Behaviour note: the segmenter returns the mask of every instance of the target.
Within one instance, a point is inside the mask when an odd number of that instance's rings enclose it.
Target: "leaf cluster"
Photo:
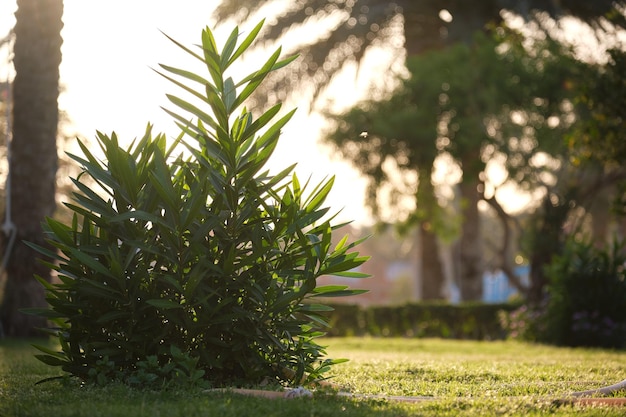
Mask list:
[[[74,181],[74,202],[65,204],[75,213],[70,225],[49,218],[43,227],[54,250],[35,247],[48,258],[47,265],[57,272],[59,283],[43,282],[51,308],[37,312],[57,325],[48,331],[60,341],[60,352],[43,347],[39,359],[83,380],[102,383],[114,380],[145,383],[185,375],[192,382],[202,379],[216,385],[236,383],[258,383],[268,378],[285,383],[301,383],[306,379],[317,380],[337,361],[323,358],[325,351],[315,340],[328,324],[321,313],[330,308],[315,302],[317,297],[345,296],[361,292],[342,286],[317,286],[316,279],[323,275],[366,276],[352,271],[366,260],[345,237],[332,249],[331,236],[336,227],[323,204],[333,184],[333,177],[314,186],[299,181],[291,166],[272,176],[264,167],[276,146],[282,128],[294,111],[274,120],[281,108],[278,104],[256,118],[245,108],[238,110],[269,73],[289,63],[293,58],[279,60],[280,48],[261,67],[237,83],[225,73],[253,42],[262,26],[262,21],[242,40],[236,27],[220,51],[209,28],[204,29],[198,52],[173,40],[179,47],[204,64],[205,76],[162,64],[160,73],[192,98],[167,95],[175,110],[166,109],[181,129],[181,134],[169,147],[164,134],[153,135],[149,125],[143,137],[123,149],[115,134],[96,133],[103,160],[79,140],[82,156],[70,155],[84,170]],[[176,154],[181,144],[185,150]]]
[[[603,248],[594,247],[591,243],[569,239],[562,254],[555,257],[546,272],[550,280],[548,288],[549,297],[546,309],[546,317],[540,318],[546,322],[546,330],[543,339],[559,345],[574,346],[586,346],[612,348],[624,348],[626,344],[626,314],[621,307],[626,300],[626,273],[624,266],[626,259],[624,252],[624,241],[616,240],[613,244]]]
[[[626,105],[626,82],[623,75],[626,70],[626,51],[612,48],[609,52],[609,62],[601,66],[597,65],[590,66],[580,79],[578,87],[580,91],[576,101],[584,118],[579,129],[567,138],[577,162],[581,163],[591,160],[597,160],[620,165],[626,158],[626,118],[624,118],[624,109]]]
[[[499,158],[503,160],[509,179],[525,189],[541,186],[546,173],[554,175],[552,166],[539,166],[534,162],[539,154],[561,159],[567,150],[563,143],[563,135],[575,116],[566,104],[573,98],[572,84],[582,70],[566,48],[550,39],[537,41],[531,46],[522,35],[505,26],[497,26],[487,33],[475,33],[472,42],[455,44],[446,48],[410,57],[407,61],[409,76],[398,80],[398,88],[388,97],[363,101],[344,113],[327,115],[336,123],[327,133],[326,140],[340,150],[370,181],[370,204],[376,208],[378,192],[398,182],[396,172],[389,172],[389,161],[393,161],[399,173],[416,172],[420,181],[416,197],[419,203],[414,217],[436,222],[438,217],[448,218],[450,214],[439,211],[431,188],[423,184],[430,182],[435,161],[442,156],[451,157],[462,169],[462,181],[480,178],[489,159]]]
[[[565,119],[568,115],[562,108],[563,101],[573,96],[566,88],[579,69],[564,47],[549,40],[536,42],[533,46],[524,45],[524,39],[510,28],[502,26],[494,28],[489,35],[479,32],[474,34],[472,43],[459,43],[442,50],[437,50],[409,58],[406,64],[411,76],[399,80],[399,86],[392,95],[383,99],[366,100],[344,113],[328,115],[336,122],[337,130],[328,133],[327,140],[336,145],[346,156],[357,159],[356,163],[364,174],[376,179],[383,174],[380,167],[388,156],[397,161],[399,167],[414,170],[430,170],[435,159],[445,152],[460,162],[467,154],[477,155],[476,166],[463,167],[464,174],[475,176],[485,167],[480,154],[492,150],[483,159],[491,157],[496,151],[508,157],[507,167],[521,181],[526,177],[519,172],[528,169],[529,161],[537,152],[555,153],[563,150],[561,137],[562,131],[549,125],[548,118]],[[377,152],[382,156],[374,159],[370,155]]]

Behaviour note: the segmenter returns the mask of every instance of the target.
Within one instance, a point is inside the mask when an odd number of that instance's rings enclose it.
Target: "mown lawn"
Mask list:
[[[32,356],[34,351],[26,341],[0,341],[0,417],[23,416],[220,416],[455,416],[492,415],[525,416],[542,415],[619,416],[626,415],[626,407],[559,405],[552,401],[571,392],[614,383],[626,378],[626,351],[617,351],[559,348],[508,342],[481,342],[428,339],[404,339],[339,338],[324,340],[331,358],[349,358],[350,362],[336,366],[333,372],[335,384],[354,394],[405,396],[420,396],[430,398],[418,403],[403,403],[379,398],[355,398],[321,395],[310,398],[272,400],[239,396],[231,393],[208,393],[201,389],[159,391],[131,389],[121,385],[102,387],[81,387],[76,384],[55,382],[35,385],[38,380],[56,375],[58,371],[40,363]]]

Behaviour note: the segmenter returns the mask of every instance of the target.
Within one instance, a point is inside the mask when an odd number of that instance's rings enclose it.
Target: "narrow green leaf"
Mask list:
[[[87,220],[98,226],[102,226],[106,225],[106,220],[95,214],[94,212],[88,210],[91,208],[87,207],[87,208],[69,203],[64,203],[64,205],[77,214],[81,215]],[[83,228],[83,236],[87,233]],[[83,203],[83,205],[88,205],[88,203]]]
[[[67,226],[60,222],[54,219],[48,218],[47,221],[47,225],[49,229],[54,235],[55,238],[66,245],[71,246],[74,244],[74,239],[72,234],[72,230]]]
[[[244,85],[249,82],[255,80],[259,77],[263,77],[267,75],[267,73],[265,74],[260,73],[260,70],[249,75],[237,83],[237,87]],[[293,56],[289,57],[284,60],[277,62],[273,65],[269,72],[277,70],[287,65],[297,59],[298,55]]]
[[[59,359],[58,357],[54,357],[49,355],[34,355],[35,357],[36,358],[47,365],[52,366],[64,366],[70,362],[67,360]]]
[[[326,285],[324,286],[319,286],[314,289],[313,292],[319,294],[323,293],[340,291],[349,288],[347,285]]]
[[[293,116],[296,110],[297,109],[293,109],[284,116],[277,121],[258,139],[258,147],[266,146],[267,142],[274,140],[276,140],[278,135],[279,135],[280,131],[285,125]]]
[[[162,108],[166,113],[174,118],[177,122],[177,126],[186,134],[193,138],[204,137],[207,133],[201,129],[191,120],[185,118],[172,111],[162,107]],[[212,123],[215,123],[215,126],[217,126],[217,122],[212,119]],[[211,123],[210,123],[206,123],[212,127]]]
[[[292,176],[292,186],[293,194],[296,199],[297,200],[301,194],[302,189],[300,183],[300,182],[296,173],[295,172]]]
[[[182,143],[184,136],[184,132],[181,132],[174,140],[171,145],[169,149],[166,150],[164,155],[167,160],[170,156],[171,156],[174,151],[178,146],[178,145]],[[165,140],[165,136],[163,134],[163,140]]]
[[[204,102],[208,104],[209,102],[205,95],[190,87],[175,79],[164,74],[160,72],[155,71],[164,78],[180,88],[194,96]],[[204,89],[214,89],[208,82],[205,84],[203,84]]]
[[[161,299],[153,299],[151,300],[147,300],[146,303],[154,307],[164,309],[171,309],[182,308],[182,305],[180,303],[169,300]]]
[[[203,86],[211,83],[207,79],[192,72],[163,64],[159,64],[160,67],[169,72],[173,74],[177,75],[195,82]],[[172,78],[165,75],[157,70],[153,70],[168,79],[173,80]]]
[[[332,275],[337,276],[349,278],[358,278],[358,279],[371,277],[371,275],[367,273],[352,271],[347,271],[343,272],[336,272]]]
[[[251,76],[249,81],[240,94],[237,98],[233,106],[236,107],[242,104],[258,87],[265,78],[272,70],[272,68],[278,59],[281,52],[281,48],[278,48],[270,57],[262,67]],[[238,85],[242,85],[242,81]]]
[[[84,205],[89,204],[89,209],[94,211],[94,213],[105,216],[115,214],[115,212],[110,201],[105,201],[99,194],[94,191],[87,185],[72,178],[73,185],[74,184],[82,194],[73,193],[74,199]]]
[[[224,82],[224,86],[223,99],[226,112],[229,116],[235,108],[234,104],[237,102],[236,88],[232,78],[228,77]]]
[[[335,251],[339,251],[343,249],[348,240],[348,235],[344,235],[340,241],[339,241],[335,247]]]
[[[173,95],[167,94],[166,97],[175,105],[197,117],[205,123],[213,127],[221,126],[220,124],[216,123],[212,116],[202,110],[196,106],[192,104]],[[220,110],[220,115],[215,114],[218,118],[218,120],[227,118],[223,109],[219,109],[222,103],[220,103],[214,107],[212,103],[212,105],[214,112],[216,107]]]
[[[167,210],[177,214],[179,213],[180,209],[179,201],[180,197],[175,191],[170,174],[169,168],[163,157],[160,153],[155,154],[154,163],[155,170],[150,175],[150,181],[161,198],[162,198]]]
[[[214,82],[215,87],[219,91],[223,91],[223,85],[222,70],[219,64],[221,60],[217,48],[215,40],[212,33],[207,27],[202,33],[202,46],[204,54],[204,62]]]
[[[305,315],[311,322],[316,323],[319,327],[324,328],[328,328],[329,324],[327,319],[321,316],[312,314],[305,314]]]
[[[257,132],[269,123],[274,116],[281,110],[282,104],[278,103],[267,110],[257,119],[250,124],[245,130],[244,135],[246,137],[255,135]]]
[[[102,165],[98,162],[91,162],[84,159],[68,152],[67,156],[79,163],[83,167],[90,177],[94,179],[103,190],[108,191],[107,187],[112,188],[118,187],[118,183]],[[75,179],[74,182],[80,182]]]
[[[112,278],[116,278],[115,277],[108,268],[99,262],[91,256],[85,253],[79,249],[73,248],[69,248],[68,251],[71,255],[88,268],[96,272]]]
[[[135,161],[131,159],[129,154],[117,145],[117,141],[106,148],[106,156],[108,161],[109,171],[113,174],[112,177],[116,179],[120,186],[114,189],[114,192],[121,193],[127,201],[134,205],[136,202],[136,197],[138,189],[138,185],[136,179],[136,166]]]
[[[95,167],[101,167],[102,165],[100,161],[96,158],[93,155],[87,146],[78,138],[77,142],[83,154],[87,159],[88,163],[92,164]],[[107,136],[97,132],[97,136],[100,142],[108,140]],[[74,157],[72,154],[68,153],[68,156]]]
[[[305,204],[305,210],[308,212],[312,212],[316,210],[323,204],[332,188],[334,184],[335,177],[333,176],[324,183],[319,190],[314,190],[314,194],[311,195]]]
[[[194,52],[193,51],[163,32],[161,32],[163,35],[180,48],[186,52],[200,61],[204,63],[204,58],[198,54]]]
[[[327,263],[320,271],[320,275],[334,275],[338,272],[341,273],[355,268],[361,265],[370,258],[366,256],[358,257],[357,253],[354,254],[350,254],[338,257],[331,257]]]
[[[239,31],[236,25],[227,39],[220,55],[220,67],[223,72],[228,66],[234,50],[236,46],[239,34]]]
[[[299,309],[300,311],[309,312],[328,312],[336,310],[332,307],[320,304],[303,304]]]
[[[128,148],[132,150],[131,155],[132,159],[137,160],[139,159],[141,152],[146,150],[150,148],[151,137],[152,133],[152,125],[148,123],[145,130],[144,135],[137,145],[133,149],[132,146]]]
[[[369,290],[348,289],[347,290],[333,291],[334,292],[315,293],[309,297],[311,298],[316,297],[327,297],[331,298],[340,297],[352,296],[367,293],[368,291]]]
[[[264,25],[265,19],[263,19],[253,28],[247,36],[242,42],[237,49],[230,57],[227,64],[224,68],[225,69],[227,68],[246,51],[256,38],[258,34]]]
[[[42,352],[47,354],[47,355],[55,357],[61,359],[65,359],[66,357],[65,353],[56,351],[53,350],[44,346],[36,344],[33,344],[33,347]]]
[[[66,316],[51,309],[41,308],[24,308],[19,310],[22,313],[30,315],[34,315],[42,317],[51,318],[62,318]]]

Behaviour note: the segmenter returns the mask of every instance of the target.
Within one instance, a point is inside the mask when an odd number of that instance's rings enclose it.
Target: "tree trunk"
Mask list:
[[[484,30],[486,23],[500,21],[499,7],[495,7],[498,0],[491,0],[478,4],[453,0],[441,1],[416,2],[408,1],[403,3],[405,46],[408,57],[424,53],[425,51],[443,48],[457,42],[470,42],[475,31]],[[482,300],[482,277],[483,273],[480,219],[477,206],[480,196],[477,187],[479,181],[467,180],[461,186],[461,196],[464,202],[462,231],[459,245],[460,257],[460,267],[459,286],[462,300]],[[478,176],[479,170],[469,168],[481,163],[479,152],[470,152],[463,158],[470,161],[466,164],[462,161],[465,177]],[[453,19],[447,23],[439,14],[442,9],[449,10]],[[477,160],[471,160],[473,155]]]
[[[603,248],[611,242],[610,229],[611,223],[614,218],[611,211],[611,197],[617,194],[614,189],[602,189],[597,195],[590,204],[589,210],[588,211],[591,216],[591,237],[596,248]]]
[[[420,238],[421,256],[422,272],[421,276],[422,284],[422,289],[421,296],[422,300],[440,300],[444,298],[443,292],[445,279],[441,261],[437,236],[434,232],[431,227],[428,227],[428,223],[422,222],[420,225]]]
[[[20,309],[46,306],[43,287],[34,279],[35,274],[50,280],[50,270],[36,261],[39,255],[23,243],[28,241],[42,245],[44,241],[41,225],[46,216],[51,216],[55,209],[55,180],[57,165],[56,142],[58,119],[59,71],[61,59],[63,0],[17,0],[15,33],[14,62],[16,75],[13,85],[13,131],[10,147],[10,204],[4,217],[13,222],[16,235],[15,244],[8,255],[7,280],[0,312],[0,318],[5,335],[20,337],[42,335],[36,329],[47,324],[41,317],[23,314]]]
[[[519,230],[519,224],[515,221],[513,217],[506,212],[494,196],[487,198],[483,192],[481,195],[481,199],[489,204],[495,211],[503,229],[502,245],[495,250],[499,259],[497,266],[505,275],[511,285],[515,287],[520,294],[527,294],[529,290],[527,286],[523,284],[519,276],[515,273],[514,266],[512,259],[513,255],[511,249],[514,237],[513,236],[512,224],[515,224]]]
[[[422,270],[421,273],[421,298],[424,300],[435,300],[444,298],[444,288],[445,278],[440,255],[440,249],[437,237],[437,225],[441,210],[438,204],[432,179],[432,160],[418,168],[419,174],[419,179],[417,193],[417,200],[419,207],[418,213],[422,213],[418,216],[419,226],[420,252]]]
[[[482,243],[480,225],[480,216],[478,208],[478,203],[480,199],[480,193],[478,189],[479,181],[465,178],[460,184],[462,211],[462,230],[459,245],[460,255],[460,275],[459,280],[461,301],[473,301],[482,299],[483,287],[483,270]]]

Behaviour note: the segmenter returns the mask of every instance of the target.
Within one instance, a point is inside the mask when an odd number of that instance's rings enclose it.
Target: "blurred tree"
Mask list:
[[[580,93],[577,100],[584,117],[584,121],[576,132],[569,136],[569,142],[577,162],[581,162],[585,160],[598,160],[622,165],[626,160],[626,119],[623,114],[626,107],[626,80],[624,76],[626,72],[626,51],[621,49],[610,49],[609,53],[608,62],[604,64],[590,65],[589,71],[579,84]]]
[[[268,40],[280,39],[292,29],[312,21],[330,21],[325,32],[302,43],[298,43],[296,48],[302,55],[299,68],[294,76],[277,79],[273,84],[268,84],[271,92],[266,96],[281,99],[298,83],[308,80],[316,85],[312,98],[313,102],[337,73],[349,62],[361,63],[368,49],[385,41],[391,44],[398,36],[398,27],[402,30],[404,42],[399,52],[403,51],[408,58],[459,43],[471,44],[475,32],[483,30],[488,22],[501,22],[501,10],[506,8],[530,17],[535,11],[546,11],[553,15],[571,14],[592,23],[613,9],[614,2],[605,0],[596,2],[592,5],[580,0],[559,1],[545,0],[490,0],[477,3],[459,0],[421,1],[400,0],[395,2],[376,0],[346,0],[333,2],[307,0],[285,5],[270,30],[265,35]],[[479,299],[482,294],[482,277],[480,231],[477,203],[481,196],[479,180],[474,176],[466,175],[460,186],[463,197],[463,230],[460,244],[461,274],[460,284],[463,299]],[[214,13],[218,21],[234,18],[242,22],[264,6],[279,5],[281,2],[267,3],[250,0],[238,1],[223,0]],[[466,171],[480,172],[484,163],[481,159],[480,149],[468,148],[461,142],[457,145],[459,161]],[[422,245],[431,253],[427,259],[438,260],[434,239],[429,234],[429,223],[422,226]],[[435,289],[439,284],[441,268],[430,262],[423,266],[429,270],[423,274],[432,277]],[[463,138],[469,138],[483,127],[474,124],[475,118],[464,126]],[[425,168],[421,160],[419,185],[428,188],[430,168]],[[615,23],[624,25],[623,16],[615,15]],[[431,206],[422,208],[426,214],[434,212]],[[380,156],[371,156],[375,160],[386,161]],[[399,149],[397,154],[403,154],[405,150]],[[414,218],[424,218],[420,214]]]
[[[460,215],[462,220],[460,239],[459,286],[463,300],[480,299],[482,292],[483,258],[478,200],[486,200],[506,224],[502,245],[504,254],[510,239],[508,230],[510,218],[493,193],[485,195],[486,182],[485,167],[488,160],[499,159],[508,170],[510,178],[525,189],[543,186],[540,173],[546,171],[546,167],[533,164],[533,159],[542,154],[555,158],[562,157],[561,135],[568,126],[569,111],[564,111],[562,103],[572,94],[560,86],[578,66],[570,56],[550,53],[542,42],[529,51],[522,46],[523,38],[500,27],[498,39],[491,39],[479,33],[471,46],[462,43],[413,57],[407,63],[411,75],[391,97],[367,101],[336,118],[338,126],[331,128],[328,139],[372,181],[374,199],[390,176],[385,170],[385,161],[392,158],[400,169],[418,172],[417,208],[411,217],[424,224],[435,225],[434,230],[440,234],[454,224],[453,217],[437,204],[430,179],[436,157],[447,155],[460,167],[462,174],[458,187],[461,200]],[[506,255],[502,255],[498,267],[506,271],[514,285],[523,293],[527,290],[516,277]]]
[[[265,14],[278,10],[277,15],[271,18],[271,26],[264,36],[270,42],[288,35],[290,30],[311,23],[315,24],[315,31],[309,31],[310,36],[296,44],[293,51],[302,55],[293,77],[281,77],[266,88],[278,99],[282,99],[286,94],[308,80],[315,84],[314,100],[334,76],[350,62],[360,63],[369,49],[383,44],[387,47],[398,44],[397,40],[403,40],[399,49],[405,51],[407,57],[435,49],[439,49],[461,41],[470,43],[474,32],[483,30],[486,24],[502,22],[501,11],[507,9],[530,19],[537,12],[546,12],[553,16],[571,15],[589,23],[594,24],[612,12],[616,3],[624,5],[624,1],[600,0],[592,2],[584,0],[484,0],[476,3],[463,0],[426,0],[422,1],[406,0],[341,0],[331,1],[313,0],[260,2],[256,0],[221,0],[213,15],[218,23],[232,18],[240,24],[262,9]],[[624,15],[612,13],[611,17],[616,25],[626,26]]]
[[[626,51],[614,49],[609,52],[609,62],[578,65],[577,76],[568,78],[567,83],[573,94],[572,101],[577,117],[576,123],[564,133],[563,150],[557,168],[553,173],[555,180],[552,184],[544,184],[546,192],[539,208],[533,217],[532,231],[530,244],[531,276],[530,301],[536,303],[542,301],[547,280],[544,271],[545,267],[561,251],[567,236],[580,231],[580,222],[589,214],[597,232],[605,228],[597,223],[605,223],[610,215],[610,207],[605,202],[612,198],[616,199],[617,215],[626,214],[626,164],[626,127],[624,116],[626,85],[623,76],[626,70]],[[603,246],[607,243],[604,236],[595,236],[597,245]]]
[[[12,140],[10,146],[10,159],[9,164],[10,182],[7,186],[7,193],[10,199],[5,216],[4,246],[7,250],[7,279],[0,311],[0,318],[4,334],[8,336],[39,336],[38,327],[46,327],[43,318],[22,314],[19,309],[46,306],[43,288],[34,278],[35,273],[45,279],[50,279],[50,269],[36,262],[38,255],[24,244],[24,241],[45,244],[40,222],[55,212],[55,178],[57,167],[57,152],[56,145],[58,118],[59,70],[61,59],[63,0],[17,0],[14,52],[13,60],[16,74],[13,84]]]
[[[577,124],[564,136],[568,157],[560,170],[558,183],[551,187],[547,187],[547,192],[538,211],[531,244],[533,256],[531,274],[533,286],[530,291],[530,301],[536,303],[544,298],[544,288],[547,283],[544,268],[562,251],[567,235],[577,232],[575,227],[566,227],[573,217],[572,213],[581,208],[588,210],[608,188],[615,187],[616,207],[620,215],[626,214],[626,140],[626,123],[624,116],[626,85],[623,75],[626,70],[626,52],[622,49],[609,50],[608,63],[592,64],[585,66],[577,78],[571,82],[576,89],[575,103],[579,118]],[[595,389],[573,393],[577,397],[611,395],[626,389],[626,379],[615,384]],[[608,213],[604,211],[593,215],[606,217]]]
[[[368,180],[367,203],[373,210],[376,217],[381,218],[381,196],[386,189],[392,195],[400,195],[413,192],[417,205],[404,221],[407,226],[419,224],[419,244],[422,267],[421,273],[422,299],[428,300],[444,298],[444,274],[438,249],[437,235],[455,234],[453,223],[437,202],[432,176],[434,162],[438,152],[435,141],[437,137],[436,123],[430,123],[437,110],[437,101],[427,103],[419,110],[411,89],[401,89],[390,97],[380,100],[370,100],[340,116],[326,114],[330,118],[335,119],[337,126],[328,131],[327,140],[335,145],[346,159],[350,160]],[[410,183],[406,188],[399,178],[406,178],[408,173],[417,173],[416,193]],[[394,219],[399,217],[398,210],[394,210]],[[387,169],[391,161],[393,169]]]

